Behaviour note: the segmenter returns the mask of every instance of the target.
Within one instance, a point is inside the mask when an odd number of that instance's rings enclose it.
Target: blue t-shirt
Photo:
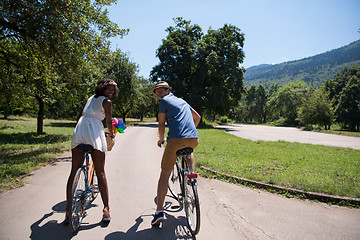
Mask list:
[[[182,99],[177,97],[170,93],[170,94],[162,98],[161,102],[160,100],[159,111],[161,113],[166,113],[167,119],[167,124],[169,128],[168,138],[198,138],[198,133],[195,126],[191,111],[192,109],[188,103]]]

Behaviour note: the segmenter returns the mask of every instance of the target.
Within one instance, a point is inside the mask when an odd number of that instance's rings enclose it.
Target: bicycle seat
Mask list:
[[[179,156],[180,155],[187,155],[192,153],[193,152],[193,148],[184,148],[179,150],[175,153]]]
[[[94,149],[91,145],[87,144],[79,144],[77,147],[80,152],[84,152],[91,153],[95,150]]]

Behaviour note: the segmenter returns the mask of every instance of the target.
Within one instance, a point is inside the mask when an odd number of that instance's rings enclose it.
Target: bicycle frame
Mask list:
[[[88,173],[87,176],[87,180],[86,180],[88,188],[90,186],[93,178],[95,167],[94,169],[94,164],[92,160],[90,162],[89,153],[86,152],[85,155],[83,164],[84,166],[84,162],[86,163],[85,168],[86,166],[86,172]]]

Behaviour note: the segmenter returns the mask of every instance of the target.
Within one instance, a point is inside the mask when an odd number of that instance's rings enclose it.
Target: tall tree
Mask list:
[[[48,1],[34,0],[20,1],[2,0],[0,6],[1,10],[0,21],[0,43],[6,40],[21,45],[16,55],[26,58],[24,62],[17,62],[21,69],[26,80],[23,85],[38,102],[39,109],[38,116],[38,134],[43,132],[44,105],[47,99],[56,91],[70,83],[79,82],[85,71],[92,69],[88,67],[98,53],[109,47],[108,38],[118,35],[123,36],[128,30],[119,29],[117,25],[110,21],[107,15],[108,11],[102,7],[112,4],[115,0],[102,1],[98,0],[93,1],[87,0],[55,0]],[[10,58],[6,51],[0,46],[0,58]]]
[[[349,80],[346,85],[342,90],[339,97],[339,102],[337,105],[335,110],[337,115],[338,121],[347,124],[350,128],[353,131],[357,130],[358,132],[360,129],[360,79],[356,76],[352,76]],[[358,68],[358,69],[360,73],[360,68]]]
[[[180,18],[174,18],[175,27],[170,26],[165,30],[168,32],[168,36],[163,41],[162,45],[157,49],[156,54],[160,61],[160,63],[153,68],[151,72],[152,79],[154,82],[161,81],[167,81],[172,86],[175,93],[178,97],[184,98],[192,105],[201,99],[196,91],[199,79],[196,76],[198,65],[196,57],[197,53],[197,48],[203,34],[201,28],[197,25],[190,25],[191,22]]]
[[[240,29],[232,25],[225,24],[223,27],[217,30],[208,30],[207,34],[202,39],[199,46],[198,55],[198,77],[201,83],[198,87],[204,108],[219,114],[228,114],[229,110],[237,105],[242,93],[245,92],[243,84],[243,72],[246,70],[239,65],[243,62],[244,56],[243,48],[244,42],[244,36],[241,32]]]
[[[243,62],[244,54],[242,50],[244,40],[244,36],[237,27],[227,24],[219,30],[209,30],[205,36],[202,32],[202,29],[197,25],[191,25],[190,21],[183,20],[182,18],[174,19],[176,26],[167,28],[168,36],[163,41],[162,45],[158,48],[157,53],[160,63],[153,68],[151,75],[154,82],[163,80],[168,82],[173,88],[176,95],[185,99],[200,113],[205,110],[209,113],[226,113],[231,107],[237,105],[241,92],[243,92],[243,75],[244,69],[238,65]]]
[[[126,116],[134,109],[135,103],[138,99],[139,95],[139,91],[141,80],[137,75],[138,71],[138,67],[135,63],[131,62],[128,56],[119,50],[113,52],[111,62],[107,70],[106,75],[116,81],[118,85],[120,91],[118,97],[113,99],[114,105],[114,109],[120,113],[122,117],[124,122],[126,122]]]
[[[359,129],[360,115],[359,116],[360,109],[359,88],[360,70],[360,66],[354,66],[350,68],[345,68],[340,72],[335,75],[335,79],[325,81],[324,85],[326,90],[329,91],[333,106],[335,108],[336,120],[338,122],[344,124],[344,126],[348,126],[352,130]]]

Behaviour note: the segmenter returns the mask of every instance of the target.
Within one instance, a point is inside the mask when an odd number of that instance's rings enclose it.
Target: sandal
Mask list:
[[[105,222],[110,222],[111,220],[110,214],[109,212],[109,208],[107,207],[103,209],[103,216],[102,221]]]

